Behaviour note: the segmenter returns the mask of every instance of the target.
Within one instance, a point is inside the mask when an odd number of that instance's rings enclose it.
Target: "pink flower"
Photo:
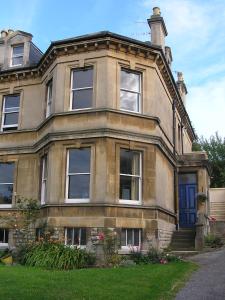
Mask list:
[[[160,264],[167,264],[169,262],[167,260],[162,258],[160,261]]]
[[[100,232],[98,235],[98,239],[100,240],[104,240],[105,236],[103,232]]]

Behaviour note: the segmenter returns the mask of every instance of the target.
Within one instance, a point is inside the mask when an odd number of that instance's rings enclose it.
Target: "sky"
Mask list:
[[[0,28],[28,31],[34,35],[33,41],[42,51],[46,50],[51,41],[62,39],[95,32],[103,30],[107,30],[141,40],[146,41],[150,39],[149,28],[146,19],[150,17],[154,6],[159,6],[167,27],[168,33],[165,44],[172,48],[173,58],[172,70],[175,77],[177,71],[183,72],[188,91],[187,100],[187,109],[194,127],[198,135],[208,138],[217,131],[221,136],[225,136],[225,29],[225,0],[219,0],[92,0],[67,0],[63,1],[49,0],[10,0],[1,2],[1,9]]]

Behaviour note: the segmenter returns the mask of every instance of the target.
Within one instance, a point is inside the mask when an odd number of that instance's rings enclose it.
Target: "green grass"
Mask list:
[[[184,283],[192,271],[196,270],[196,265],[186,262],[180,262],[164,265],[148,265],[125,268],[105,269],[85,269],[69,271],[49,271],[35,268],[19,266],[0,266],[0,299],[9,300],[60,300],[75,300],[93,300],[104,299],[108,300],[115,299],[133,299],[137,300],[160,299],[172,299],[176,292]]]

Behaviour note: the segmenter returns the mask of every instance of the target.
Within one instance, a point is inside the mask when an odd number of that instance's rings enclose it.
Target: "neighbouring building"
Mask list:
[[[51,227],[59,238],[65,238],[65,244],[75,244],[80,246],[91,245],[92,237],[104,228],[115,230],[121,242],[121,250],[127,251],[131,245],[145,250],[150,246],[165,248],[170,244],[173,232],[178,232],[183,228],[194,228],[198,211],[207,213],[207,204],[198,204],[196,195],[201,192],[207,194],[209,181],[207,155],[203,152],[192,152],[192,143],[196,137],[185,107],[185,97],[187,92],[182,73],[178,73],[178,80],[174,79],[171,69],[172,59],[171,49],[165,45],[167,30],[159,9],[155,6],[152,16],[147,20],[151,30],[151,41],[143,42],[106,31],[52,42],[46,52],[42,53],[32,42],[32,35],[22,31],[2,30],[0,40],[0,119],[1,123],[0,142],[0,216],[2,217],[15,209],[15,205],[19,197],[38,199],[41,204],[41,215],[35,225],[38,235],[44,223]],[[7,224],[0,222],[0,243],[13,246],[13,229],[7,228]]]

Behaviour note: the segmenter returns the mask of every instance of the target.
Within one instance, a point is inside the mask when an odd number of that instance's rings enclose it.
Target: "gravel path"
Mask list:
[[[200,265],[200,269],[192,275],[190,279],[186,284],[184,288],[177,294],[176,300],[225,300],[225,248],[214,252],[205,253],[196,255],[188,259]]]

